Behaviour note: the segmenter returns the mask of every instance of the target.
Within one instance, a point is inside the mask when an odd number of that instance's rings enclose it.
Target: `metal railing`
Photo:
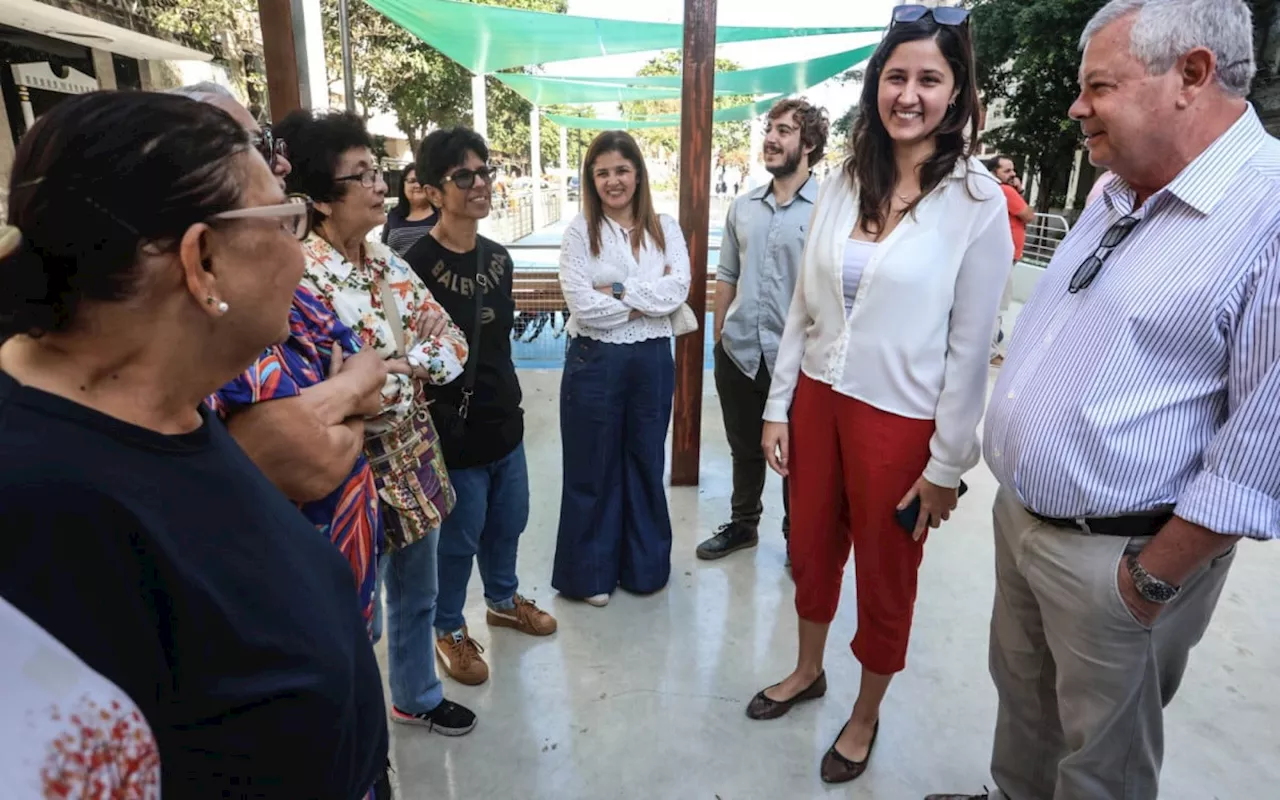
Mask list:
[[[1068,221],[1062,215],[1038,213],[1035,218],[1027,227],[1025,244],[1021,261],[1025,264],[1041,268],[1046,267],[1070,229]]]
[[[560,288],[558,272],[559,248],[547,245],[533,246],[507,244],[514,266],[513,292],[516,306],[516,319],[512,334],[514,360],[519,368],[558,368],[563,365],[567,336],[565,330],[568,319],[568,310]],[[1061,215],[1041,214],[1028,227],[1022,264],[1042,269],[1046,266],[1071,226]],[[706,286],[708,319],[714,310],[715,270],[719,255],[719,221],[713,217]],[[1038,277],[1039,269],[1026,272]]]
[[[490,235],[497,241],[504,243],[514,242],[535,232],[532,192],[519,192],[503,196],[495,194],[488,224]],[[540,191],[539,198],[542,208],[544,226],[560,222],[562,211],[558,190],[553,188]]]

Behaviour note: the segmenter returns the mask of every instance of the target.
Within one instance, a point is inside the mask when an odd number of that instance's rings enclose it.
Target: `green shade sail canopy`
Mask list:
[[[428,44],[476,74],[548,62],[657,50],[681,48],[684,40],[682,24],[628,21],[546,13],[443,0],[366,0],[371,6]],[[833,34],[882,32],[884,27],[772,27],[718,26],[717,39],[718,44]]]
[[[623,120],[617,119],[602,119],[553,114],[544,115],[549,121],[567,128],[577,128],[595,130],[621,130],[679,127],[681,114],[675,113]],[[750,121],[767,112],[782,95],[775,95],[752,103],[713,111],[713,122]]]
[[[598,77],[566,77],[544,76],[515,73],[499,73],[494,76],[534,104],[549,105],[679,98],[681,91],[681,76]],[[715,92],[721,95],[771,95],[797,93],[838,75],[864,61],[874,53],[877,43],[822,57],[772,66],[716,73]]]

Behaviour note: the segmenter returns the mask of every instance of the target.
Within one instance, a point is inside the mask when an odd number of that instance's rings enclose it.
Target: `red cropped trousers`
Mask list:
[[[925,536],[918,543],[896,523],[896,506],[923,472],[929,458],[934,421],[900,417],[839,393],[801,373],[791,411],[788,460],[791,512],[790,554],[796,589],[796,609],[800,619],[830,624],[837,610],[844,570],[852,548],[854,554],[857,604],[857,630],[850,649],[866,669],[877,674],[894,674],[904,669]]]

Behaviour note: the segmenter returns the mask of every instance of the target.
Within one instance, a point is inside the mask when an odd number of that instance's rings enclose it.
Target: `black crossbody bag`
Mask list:
[[[430,408],[438,435],[446,453],[455,453],[462,446],[478,368],[484,292],[479,280],[483,267],[483,247],[477,239],[476,273],[474,297],[473,327],[469,338],[467,359],[462,377],[461,398],[457,404],[438,400],[431,403]]]

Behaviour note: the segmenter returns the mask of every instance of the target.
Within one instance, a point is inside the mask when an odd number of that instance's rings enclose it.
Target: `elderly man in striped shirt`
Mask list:
[[[1245,98],[1255,71],[1250,12],[1243,0],[1112,0],[1089,23],[1082,38],[1081,91],[1069,114],[1082,125],[1091,160],[1116,176],[1062,244],[1022,315],[987,415],[984,456],[1001,484],[995,508],[997,589],[991,630],[990,669],[1000,697],[992,769],[998,788],[990,797],[1017,800],[1155,800],[1164,742],[1162,710],[1179,686],[1191,650],[1205,633],[1240,539],[1280,538],[1280,143],[1266,134]]]

